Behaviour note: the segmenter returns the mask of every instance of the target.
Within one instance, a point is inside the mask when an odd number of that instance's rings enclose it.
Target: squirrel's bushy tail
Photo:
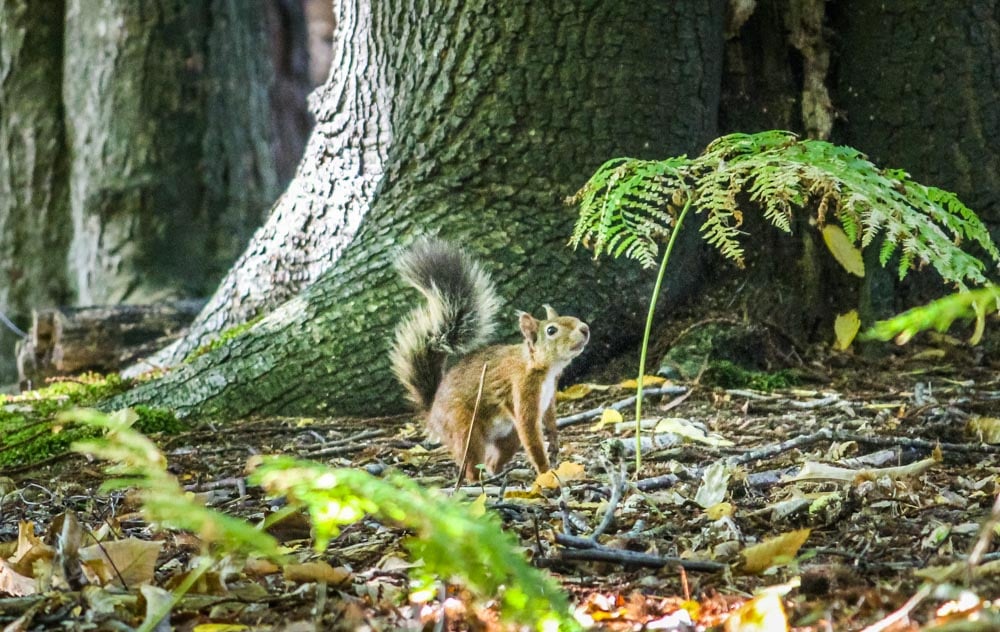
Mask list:
[[[494,327],[494,318],[500,304],[490,277],[480,265],[460,249],[439,239],[423,238],[415,244],[398,259],[397,268],[401,276],[424,295],[426,303],[414,309],[397,327],[395,340],[391,353],[392,369],[412,400],[421,410],[429,410],[442,378],[445,360],[448,355],[467,353],[487,343]]]

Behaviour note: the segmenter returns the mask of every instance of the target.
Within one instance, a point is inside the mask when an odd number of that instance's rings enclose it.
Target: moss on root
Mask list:
[[[106,376],[90,373],[62,379],[43,388],[11,396],[0,396],[0,468],[34,463],[65,452],[74,441],[95,436],[96,431],[92,428],[61,420],[58,413],[74,408],[89,407],[131,388],[134,382],[114,374]],[[138,405],[134,410],[136,428],[145,433],[157,433],[176,434],[186,427],[171,411]]]

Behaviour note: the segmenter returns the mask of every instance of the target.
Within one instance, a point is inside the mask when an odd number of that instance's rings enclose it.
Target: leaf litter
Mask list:
[[[649,441],[638,478],[628,471],[633,428],[627,407],[617,406],[625,420],[602,412],[631,394],[619,385],[576,388],[560,403],[562,464],[550,475],[537,478],[521,457],[505,476],[459,490],[480,509],[498,512],[534,564],[550,571],[569,593],[579,622],[602,629],[697,630],[719,625],[727,630],[822,629],[916,630],[1000,617],[991,600],[1000,595],[1000,548],[996,544],[998,473],[995,422],[1000,403],[1000,375],[986,367],[947,365],[939,356],[892,358],[892,368],[855,361],[815,387],[764,392],[706,387],[693,383],[651,385],[659,400],[647,408]],[[0,506],[0,623],[10,629],[41,629],[64,621],[91,628],[140,625],[150,609],[172,605],[169,624],[179,629],[295,629],[295,621],[326,629],[423,629],[446,616],[449,629],[499,629],[489,604],[480,608],[461,587],[442,583],[439,595],[411,595],[407,571],[421,564],[402,548],[404,530],[369,519],[345,527],[322,553],[313,551],[310,525],[301,514],[289,514],[268,529],[290,556],[284,566],[260,559],[227,559],[202,575],[178,604],[169,599],[201,558],[203,543],[191,533],[159,530],[142,520],[128,491],[98,492],[105,475],[81,457],[74,456],[11,475]],[[248,419],[223,427],[207,425],[159,442],[177,479],[207,505],[254,523],[281,510],[281,503],[245,484],[244,473],[256,454],[289,454],[381,474],[397,469],[427,486],[452,489],[457,470],[445,451],[429,441],[410,415],[376,419]]]

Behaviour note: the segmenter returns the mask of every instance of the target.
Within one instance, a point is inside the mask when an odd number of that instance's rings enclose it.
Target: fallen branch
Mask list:
[[[560,551],[560,560],[597,561],[616,563],[626,566],[637,566],[651,568],[661,568],[665,566],[676,566],[689,571],[716,572],[726,569],[728,565],[717,562],[691,560],[674,557],[653,555],[639,552],[609,548],[599,544],[587,538],[557,533],[555,539],[557,543],[567,548]]]

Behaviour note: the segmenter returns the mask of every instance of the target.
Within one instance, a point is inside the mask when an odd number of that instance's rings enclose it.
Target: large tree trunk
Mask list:
[[[67,107],[68,141],[72,145],[70,187],[73,240],[69,256],[80,305],[134,301],[142,302],[172,294],[189,295],[206,292],[226,269],[277,192],[275,167],[270,153],[267,90],[271,73],[266,56],[250,53],[265,43],[264,14],[250,3],[119,2],[115,0],[68,0],[66,20],[66,55],[63,97]]]
[[[498,3],[486,0],[438,2],[433,9],[399,0],[370,3],[346,0],[338,4],[334,75],[314,101],[317,124],[298,174],[190,335],[187,348],[219,328],[287,300],[244,335],[126,396],[118,403],[144,402],[171,407],[182,414],[200,413],[231,417],[253,413],[384,412],[402,409],[403,401],[388,369],[387,352],[395,323],[418,299],[414,292],[404,292],[390,265],[399,247],[430,231],[461,243],[487,263],[506,301],[507,330],[514,332],[513,307],[536,311],[544,301],[592,322],[594,354],[638,334],[652,275],[639,273],[630,264],[589,263],[589,254],[565,248],[576,213],[561,204],[610,155],[660,156],[695,151],[715,135],[721,57],[723,9],[721,1],[646,2]]]
[[[0,0],[0,310],[25,327],[33,310],[55,306],[144,302],[165,297],[206,296],[218,283],[280,191],[279,174],[291,176],[310,126],[303,97],[309,81],[302,0],[269,0],[266,4],[217,0],[200,2],[89,0]],[[13,379],[13,335],[0,326],[0,385]]]
[[[59,96],[62,83],[62,0],[1,0],[0,5],[0,309],[26,330],[30,322],[30,306],[65,303],[70,294],[68,275],[63,258],[52,254],[66,252],[71,237],[66,176],[68,157],[63,131],[63,110]],[[7,327],[0,325],[0,384],[11,382],[16,374],[13,351],[17,336]]]

